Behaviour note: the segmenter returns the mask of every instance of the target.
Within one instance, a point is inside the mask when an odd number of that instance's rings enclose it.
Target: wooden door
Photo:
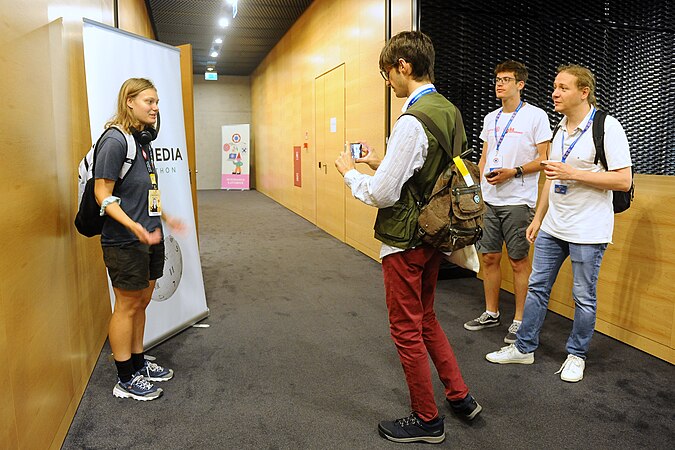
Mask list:
[[[344,147],[345,141],[345,98],[344,65],[341,65],[317,78],[315,83],[316,141],[317,164],[316,169],[316,225],[342,241],[345,241],[345,185],[342,177],[335,167],[335,161]]]

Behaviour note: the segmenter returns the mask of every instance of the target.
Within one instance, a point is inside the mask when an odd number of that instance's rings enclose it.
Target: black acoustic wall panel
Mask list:
[[[622,123],[629,140],[635,172],[647,174],[675,175],[675,2],[668,0],[569,0],[562,4],[543,0],[455,0],[444,2],[420,0],[420,29],[432,38],[436,51],[435,75],[437,88],[461,109],[470,145],[479,150],[482,144],[479,138],[483,117],[492,110],[500,106],[494,95],[493,72],[495,65],[507,59],[519,60],[528,66],[529,80],[523,94],[524,99],[546,110],[553,126],[563,117],[554,112],[551,97],[553,82],[558,65],[575,63],[588,67],[596,76],[596,95],[599,107],[606,110]],[[480,156],[479,151],[474,153],[474,160]]]

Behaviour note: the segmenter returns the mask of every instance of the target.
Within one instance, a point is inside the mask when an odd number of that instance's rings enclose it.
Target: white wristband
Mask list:
[[[121,204],[121,199],[118,197],[114,196],[110,196],[106,198],[105,198],[102,203],[100,209],[100,216],[101,216],[105,215],[105,211],[106,207],[112,203],[116,203]]]

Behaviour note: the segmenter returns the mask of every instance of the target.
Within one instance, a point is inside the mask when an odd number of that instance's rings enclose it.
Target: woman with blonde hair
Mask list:
[[[160,211],[151,210],[152,203],[161,204],[157,176],[150,142],[158,136],[155,127],[159,115],[157,90],[151,81],[141,78],[132,78],[125,81],[119,90],[116,115],[106,124],[106,130],[98,143],[94,165],[95,195],[103,214],[109,217],[105,222],[101,235],[103,255],[115,296],[115,304],[109,327],[109,340],[118,372],[118,381],[113,390],[113,396],[146,401],[158,398],[163,391],[150,382],[167,381],[173,377],[173,371],[146,360],[144,356],[143,341],[145,325],[145,311],[150,302],[156,280],[162,276],[164,263],[164,246],[161,222],[161,217],[173,228],[179,231],[184,229],[182,222],[168,217]],[[136,146],[135,158],[124,178],[118,179],[127,154],[127,140],[124,133],[133,135]]]

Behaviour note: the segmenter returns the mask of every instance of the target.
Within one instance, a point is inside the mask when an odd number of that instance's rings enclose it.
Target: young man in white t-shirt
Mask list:
[[[534,351],[539,345],[539,335],[546,313],[551,290],[561,266],[567,257],[571,259],[573,275],[572,292],[575,304],[573,328],[566,345],[568,356],[558,373],[563,381],[576,382],[583,378],[586,357],[595,325],[597,301],[596,293],[599,270],[604,252],[612,237],[614,221],[612,190],[628,191],[632,185],[630,152],[626,135],[620,123],[613,117],[607,115],[605,123],[604,146],[608,169],[594,162],[596,153],[592,133],[592,124],[595,113],[595,78],[587,68],[575,65],[559,67],[552,96],[556,111],[565,115],[552,143],[549,160],[544,161],[546,178],[535,217],[527,230],[527,238],[535,243],[534,258],[522,323],[515,343],[487,355],[486,359],[494,363],[509,363],[532,364],[534,360]]]
[[[482,258],[486,310],[479,317],[464,324],[467,330],[475,331],[500,325],[499,298],[501,283],[501,267],[502,247],[504,242],[514,275],[515,307],[514,319],[504,340],[505,344],[515,342],[515,335],[522,320],[523,308],[528,287],[528,279],[531,268],[529,258],[530,243],[526,240],[525,231],[533,218],[537,197],[540,162],[545,159],[551,136],[550,124],[546,114],[543,110],[521,99],[521,93],[529,75],[524,64],[514,61],[505,61],[495,67],[495,93],[503,106],[485,116],[482,132],[483,149],[479,165],[482,174],[481,187],[487,208],[485,216],[483,235],[476,247]]]

